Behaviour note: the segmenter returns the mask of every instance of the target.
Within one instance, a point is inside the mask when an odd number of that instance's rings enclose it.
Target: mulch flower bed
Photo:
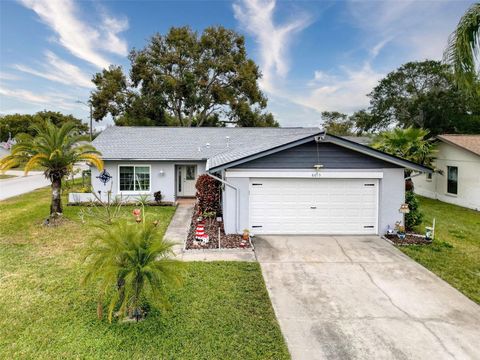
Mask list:
[[[403,240],[399,238],[396,234],[386,234],[385,237],[396,245],[402,246],[409,245],[428,245],[432,243],[432,239],[426,239],[425,236],[419,235],[420,234],[407,233],[405,238]]]
[[[219,249],[219,228],[220,230],[220,248],[226,249],[245,248],[250,248],[250,242],[243,240],[241,235],[233,234],[225,235],[223,222],[219,222],[215,219],[205,219],[205,234],[209,236],[209,242],[205,243],[196,240],[195,235],[198,219],[198,207],[196,206],[193,213],[191,224],[186,244],[186,249]]]

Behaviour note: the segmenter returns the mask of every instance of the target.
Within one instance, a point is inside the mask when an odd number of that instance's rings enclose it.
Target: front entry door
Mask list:
[[[177,196],[184,197],[194,197],[196,192],[195,186],[197,174],[197,165],[182,165],[177,167]]]

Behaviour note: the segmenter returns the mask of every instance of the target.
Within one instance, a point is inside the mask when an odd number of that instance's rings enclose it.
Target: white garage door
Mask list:
[[[310,179],[260,178],[250,180],[250,226],[254,234],[377,234],[378,201],[378,179]]]

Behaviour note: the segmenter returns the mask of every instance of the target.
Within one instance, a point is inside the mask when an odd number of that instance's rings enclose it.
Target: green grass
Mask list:
[[[12,178],[17,177],[14,175],[4,174],[0,174],[0,180]]]
[[[183,287],[169,293],[173,307],[168,311],[152,311],[146,320],[137,324],[110,323],[96,319],[96,293],[94,288],[79,286],[83,271],[81,253],[86,240],[96,233],[92,227],[79,221],[78,215],[79,207],[65,207],[65,215],[69,220],[58,228],[41,227],[42,220],[48,216],[49,189],[41,189],[0,203],[0,321],[0,359],[55,359],[59,358],[106,359],[288,359],[289,355],[269,300],[258,263],[225,262],[203,263],[197,262],[187,263],[187,276]],[[173,207],[149,207],[148,212],[158,218],[163,232],[175,211]],[[131,207],[123,210],[130,213]]]
[[[424,215],[424,220],[422,225],[418,230],[424,233],[424,226],[431,226],[434,217],[436,218],[435,239],[430,246],[418,246],[398,247],[405,253],[452,285],[472,300],[480,304],[480,212],[426,198],[419,197],[421,211]]]

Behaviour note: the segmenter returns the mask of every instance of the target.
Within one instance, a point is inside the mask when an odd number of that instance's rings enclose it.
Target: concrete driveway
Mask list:
[[[293,359],[480,359],[480,307],[436,276],[409,258],[385,241],[375,236],[261,236],[255,238],[254,244],[273,306]]]

